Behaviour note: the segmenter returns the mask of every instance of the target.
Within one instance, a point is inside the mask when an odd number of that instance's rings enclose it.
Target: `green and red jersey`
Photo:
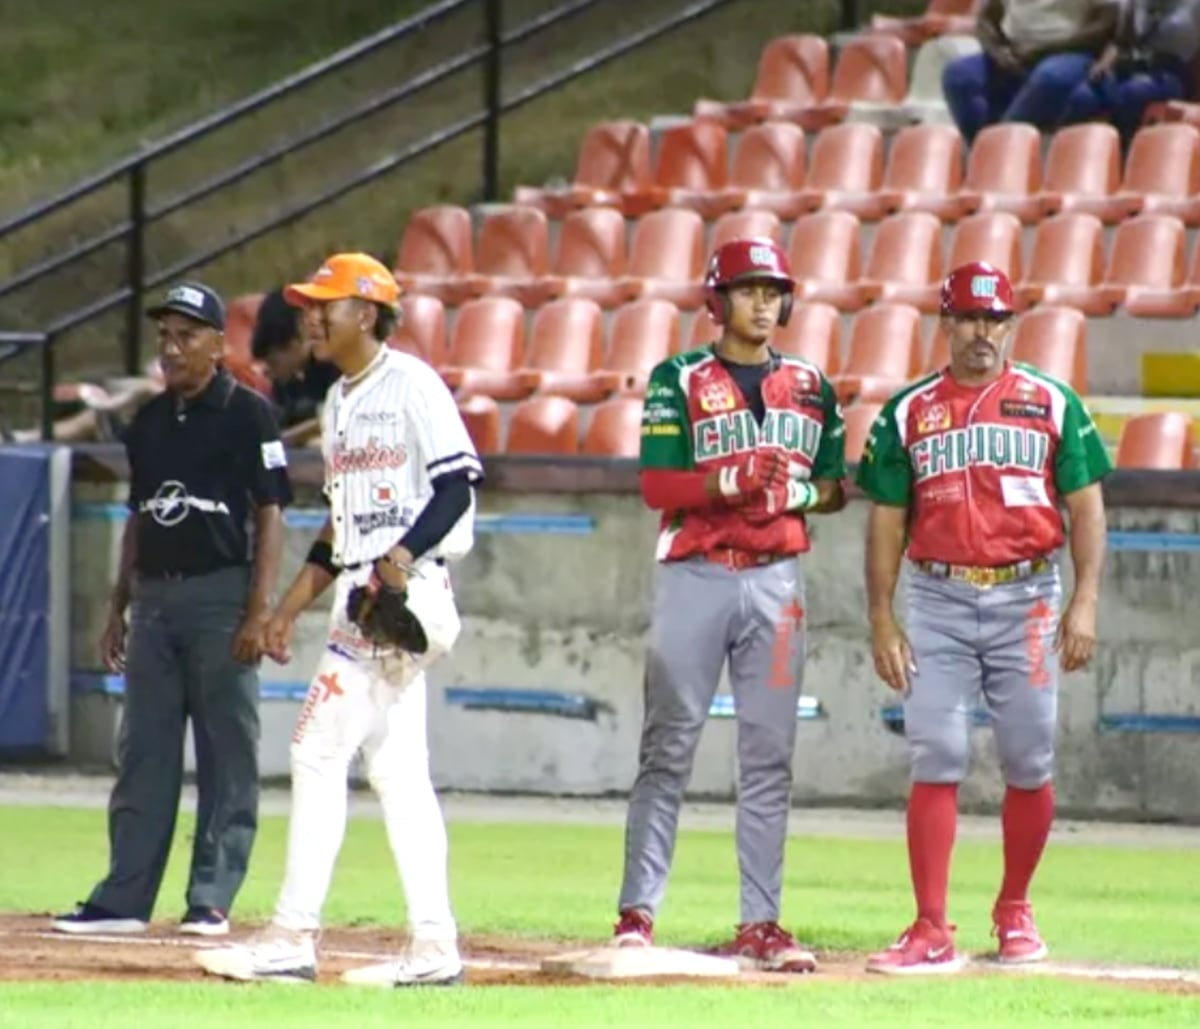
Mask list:
[[[797,358],[772,353],[772,365],[762,382],[763,417],[760,425],[733,377],[709,346],[675,356],[656,366],[649,379],[643,410],[640,469],[708,473],[741,461],[752,451],[776,448],[787,454],[793,478],[837,480],[845,476],[843,420],[832,388],[816,364]],[[720,497],[702,507],[663,510],[657,555],[659,560],[676,560],[726,547],[764,554],[795,554],[810,549],[804,515],[789,512],[761,525],[749,524],[737,507]]]
[[[1000,566],[1051,553],[1064,542],[1064,525],[1058,498],[1100,481],[1113,467],[1092,419],[1077,394],[1065,384],[1026,364],[1008,364],[999,379],[979,388],[959,384],[946,372],[937,372],[908,385],[891,398],[872,427],[857,473],[857,483],[876,504],[910,507],[908,558],[972,566]]]

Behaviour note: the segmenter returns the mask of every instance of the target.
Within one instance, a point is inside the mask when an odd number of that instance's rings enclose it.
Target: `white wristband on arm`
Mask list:
[[[789,479],[787,485],[787,494],[786,511],[802,511],[811,509],[819,504],[819,489],[808,481]]]
[[[737,480],[740,469],[737,465],[724,467],[718,470],[718,485],[721,495],[726,498],[735,498],[741,495]]]

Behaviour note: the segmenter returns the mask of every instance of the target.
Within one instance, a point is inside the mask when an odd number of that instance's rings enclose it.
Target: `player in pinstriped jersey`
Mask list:
[[[322,443],[330,516],[267,628],[265,650],[278,661],[286,661],[295,619],[332,583],[335,590],[326,648],[296,726],[291,749],[292,804],[285,878],[271,925],[246,945],[198,953],[197,960],[210,973],[240,980],[313,980],[316,975],[316,934],[346,824],[348,765],[361,747],[369,780],[378,795],[406,900],[411,939],[399,959],[344,973],[343,982],[382,986],[449,984],[463,979],[455,924],[448,896],[446,832],[430,777],[426,733],[426,669],[452,647],[461,627],[445,562],[463,557],[473,545],[474,488],[482,481],[482,467],[449,390],[428,364],[386,347],[400,291],[390,271],[366,254],[340,254],[330,257],[308,282],[286,288],[287,301],[302,308],[303,325],[318,358],[336,363],[343,376],[330,388],[322,414]],[[346,613],[347,598],[353,586],[377,581],[408,590],[408,605],[424,629],[430,645],[422,655],[379,649],[366,641]]]

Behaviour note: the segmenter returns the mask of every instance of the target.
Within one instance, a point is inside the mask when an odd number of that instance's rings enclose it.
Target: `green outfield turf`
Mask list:
[[[990,977],[914,982],[810,982],[793,989],[738,987],[478,987],[416,996],[332,988],[236,987],[223,984],[7,984],[0,986],[0,1027],[87,1026],[371,1026],[384,1024],[570,1026],[695,1024],[741,1026],[818,1019],[822,1025],[940,1025],[1037,1026],[1059,1021],[1073,1025],[1193,1025],[1200,1022],[1200,998],[1104,984]],[[621,831],[613,826],[460,823],[451,825],[453,897],[463,932],[600,941],[608,935],[620,867]],[[1058,960],[1200,967],[1200,851],[1088,847],[1073,843],[1050,847],[1035,893],[1039,922]],[[905,854],[901,841],[793,837],[789,843],[784,922],[821,952],[867,951],[890,941],[910,916]],[[90,888],[106,862],[104,814],[99,810],[0,808],[0,911],[45,912],[67,909]],[[684,832],[668,899],[660,920],[661,943],[700,946],[726,937],[736,917],[736,871],[731,837],[725,832]],[[380,822],[361,818],[351,823],[327,909],[330,925],[399,925],[403,922],[402,900]],[[987,951],[990,905],[1000,870],[996,845],[966,841],[957,848],[950,910],[965,950]],[[282,866],[284,820],[266,817],[237,914],[243,921],[268,915]],[[179,915],[190,820],[184,818],[157,916],[170,919]]]

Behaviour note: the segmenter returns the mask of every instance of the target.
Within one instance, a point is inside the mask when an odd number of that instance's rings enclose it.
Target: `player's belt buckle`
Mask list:
[[[936,562],[924,562],[919,565],[923,570],[932,575],[966,583],[980,589],[988,589],[992,587],[1017,581],[1048,571],[1051,567],[1051,560],[1046,557],[1038,557],[1003,566],[967,566],[953,565]]]
[[[743,570],[752,567],[757,567],[773,563],[781,559],[782,555],[771,553],[759,553],[727,547],[719,547],[702,555],[707,561],[721,565],[733,571]]]

